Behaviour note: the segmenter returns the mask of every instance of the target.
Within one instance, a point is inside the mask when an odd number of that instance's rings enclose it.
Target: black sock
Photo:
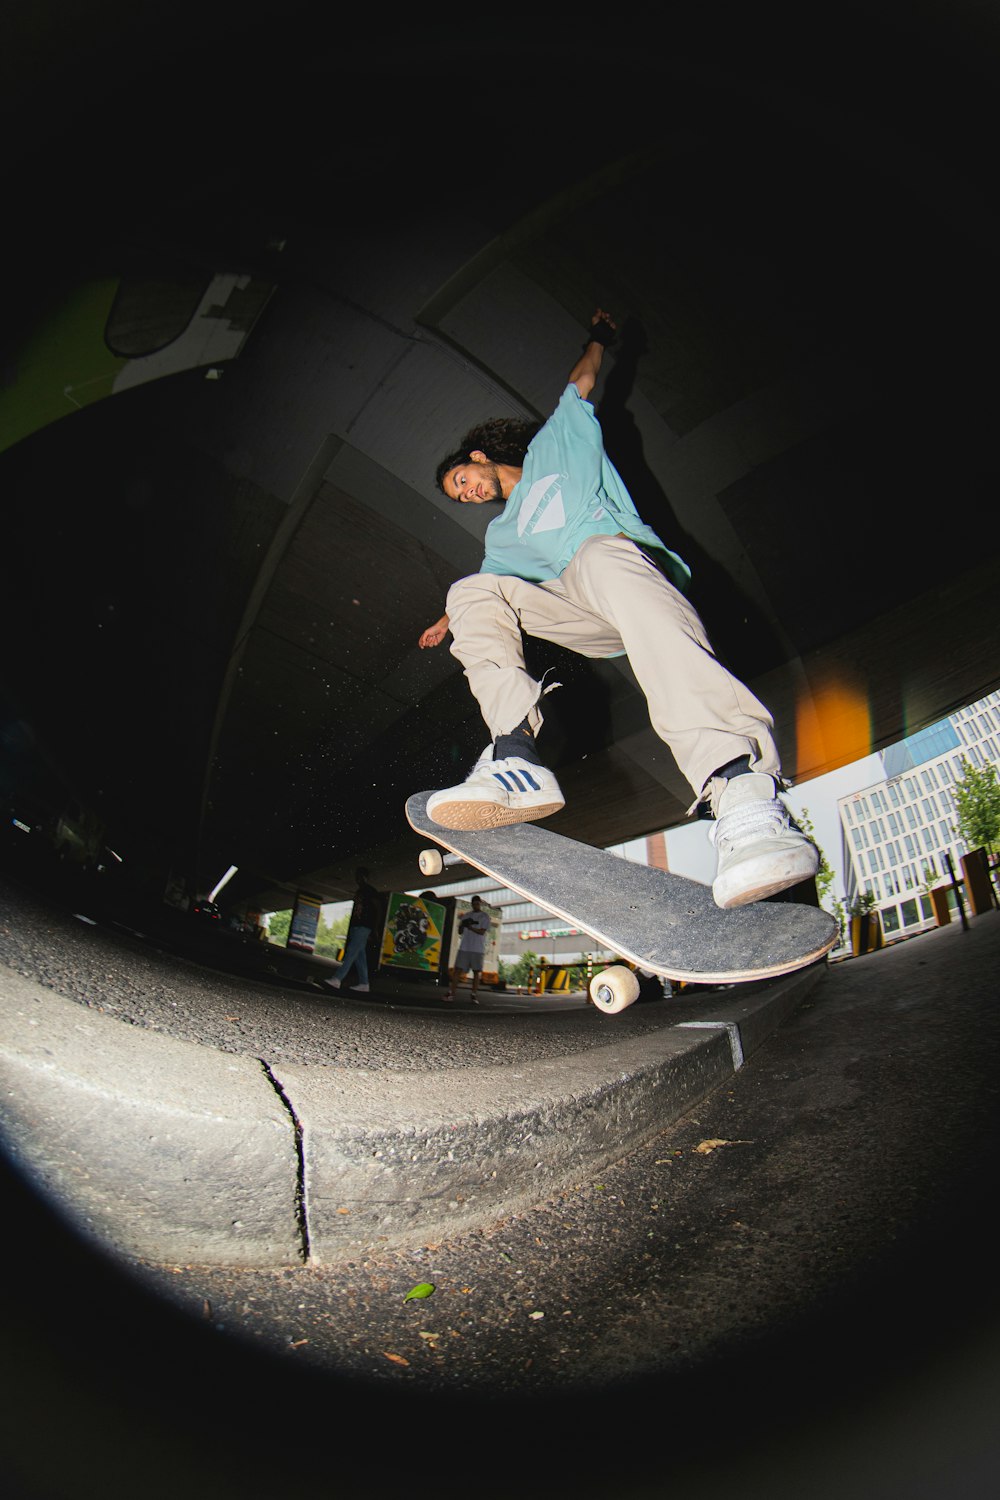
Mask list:
[[[516,756],[533,764],[544,765],[538,752],[534,736],[525,718],[511,733],[496,737],[493,749],[493,759],[498,760]]]
[[[723,778],[727,781],[744,774],[751,774],[750,755],[745,755],[734,760],[719,768],[713,773],[715,777]],[[700,819],[714,819],[715,815],[709,802],[706,800],[699,802],[695,812],[696,817]]]
[[[741,775],[751,773],[750,762],[750,755],[745,755],[730,762],[716,771],[713,775],[729,780]]]

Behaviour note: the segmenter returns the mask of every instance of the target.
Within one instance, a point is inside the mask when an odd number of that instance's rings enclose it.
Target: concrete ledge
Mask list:
[[[744,1058],[749,1058],[785,1020],[809,992],[827,973],[828,965],[823,958],[808,967],[771,982],[757,991],[738,986],[724,992],[726,999],[714,1000],[710,1008],[705,1008],[704,1020],[738,1025]]]
[[[323,1265],[371,1250],[416,1244],[486,1224],[541,1201],[618,1159],[732,1074],[731,1052],[725,1032],[683,1033],[673,1030],[571,1058],[547,1060],[510,1070],[480,1068],[445,1074],[377,1074],[362,1079],[353,1071],[287,1066],[274,1071],[302,1126],[305,1199],[311,1259]]]
[[[723,991],[664,1029],[618,1042],[608,1020],[608,1045],[519,1065],[432,1071],[274,1065],[132,1026],[86,1008],[8,970],[0,968],[0,1132],[10,1156],[80,1228],[131,1255],[155,1261],[262,1267],[302,1263],[329,1264],[370,1251],[417,1244],[492,1222],[581,1183],[675,1120],[733,1074],[826,971],[821,964],[760,989]]]
[[[609,1019],[609,1046],[568,1058],[549,1059],[511,1069],[473,1068],[443,1074],[276,1067],[274,1072],[302,1129],[305,1215],[311,1260],[322,1265],[391,1246],[415,1245],[495,1221],[581,1183],[675,1120],[725,1080],[771,1033],[826,970],[818,964],[756,992],[726,991],[693,1026],[683,1024],[615,1046]]]
[[[0,972],[0,1127],[10,1159],[82,1230],[135,1256],[165,1262],[196,1260],[202,1264],[278,1265],[299,1263],[303,1253],[296,1211],[298,1172],[294,1125],[260,1063],[138,1029],[91,1011],[5,969]]]

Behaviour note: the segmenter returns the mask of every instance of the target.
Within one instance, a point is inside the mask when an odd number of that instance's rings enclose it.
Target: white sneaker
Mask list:
[[[718,907],[729,908],[757,901],[815,875],[819,864],[818,849],[799,831],[791,826],[789,813],[784,803],[777,797],[774,777],[753,772],[730,779],[718,802],[717,818],[710,828],[710,837],[718,852],[718,865],[712,891]]]
[[[369,984],[359,984],[350,987],[354,993],[369,993]]]
[[[467,830],[479,830],[543,818],[560,810],[565,803],[555,776],[546,768],[516,756],[493,761],[491,745],[482,754],[465,781],[457,786],[436,792],[428,799],[427,814],[433,821],[444,827]]]
[[[322,981],[324,985],[333,989],[340,990],[340,980],[337,978],[329,978]]]

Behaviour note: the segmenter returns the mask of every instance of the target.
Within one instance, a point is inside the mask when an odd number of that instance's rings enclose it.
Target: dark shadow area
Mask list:
[[[627,318],[615,347],[598,412],[608,453],[629,489],[640,515],[649,523],[668,547],[682,557],[693,573],[688,593],[699,610],[717,655],[738,675],[745,675],[763,662],[781,661],[784,650],[771,622],[753,601],[735,586],[731,577],[679,523],[661,483],[645,460],[641,435],[627,405],[650,342],[638,318]]]
[[[5,1161],[0,1170],[0,1199],[4,1216],[2,1353],[8,1376],[4,1408],[7,1493],[19,1500],[133,1495],[140,1472],[145,1494],[259,1497],[287,1485],[290,1468],[300,1486],[388,1497],[410,1486],[438,1451],[436,1486],[446,1496],[467,1493],[471,1473],[478,1493],[499,1499],[510,1494],[510,1476],[483,1458],[483,1430],[540,1434],[517,1488],[537,1499],[554,1492],[636,1494],[675,1485],[699,1500],[766,1483],[769,1493],[790,1498],[803,1461],[822,1466],[825,1487],[842,1466],[859,1496],[895,1494],[892,1484],[867,1487],[864,1463],[890,1462],[910,1398],[922,1408],[929,1390],[940,1389],[942,1420],[967,1396],[985,1395],[996,1350],[998,1304],[978,1207],[997,1142],[981,1134],[887,1247],[844,1273],[836,1293],[825,1295],[810,1312],[753,1337],[740,1339],[666,1377],[613,1381],[598,1393],[569,1389],[564,1396],[534,1392],[521,1399],[455,1390],[428,1396],[297,1365],[295,1354],[268,1355],[218,1326],[212,1305],[182,1311],[70,1229]],[[995,1476],[973,1442],[961,1494],[986,1495]],[[908,1439],[935,1468],[934,1426]],[[948,1290],[962,1284],[978,1290],[960,1298]],[[970,1430],[986,1437],[972,1409]]]

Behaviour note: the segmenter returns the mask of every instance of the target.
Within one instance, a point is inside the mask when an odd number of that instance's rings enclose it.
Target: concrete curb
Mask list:
[[[609,1046],[507,1068],[483,1067],[441,1072],[274,1066],[144,1030],[93,1012],[7,970],[0,970],[0,1085],[4,1135],[10,1156],[81,1228],[130,1255],[159,1262],[268,1267],[301,1263],[330,1264],[362,1254],[423,1243],[493,1222],[585,1181],[688,1110],[734,1073],[826,971],[821,964],[749,993],[735,989],[711,999],[711,1013],[616,1045],[609,1020]]]
[[[301,1236],[296,1211],[297,1156],[293,1123],[261,1066],[253,1061],[135,1028],[69,1001],[5,969],[0,974],[0,1127],[10,1159],[84,1232],[129,1254],[168,1263],[195,1259],[204,1264],[285,1265],[301,1261]]]
[[[616,1048],[524,1065],[515,1071],[475,1068],[447,1074],[381,1074],[367,1097],[355,1078],[344,1080],[296,1066],[278,1070],[279,1079],[302,1127],[306,1214],[311,1258],[320,1265],[377,1249],[421,1243],[484,1224],[541,1201],[622,1156],[663,1118],[700,1098],[732,1071],[728,1039],[719,1033],[684,1036],[671,1031]]]

